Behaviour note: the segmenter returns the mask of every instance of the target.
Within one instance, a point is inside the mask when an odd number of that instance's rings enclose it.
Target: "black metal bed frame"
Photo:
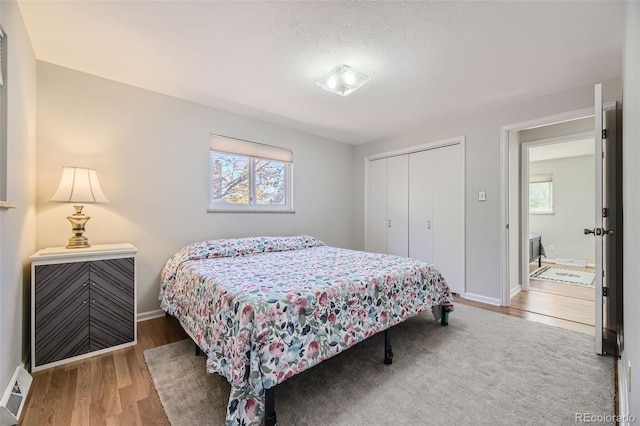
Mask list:
[[[265,426],[277,426],[277,418],[275,408],[275,386],[265,390]],[[388,331],[391,329],[387,329],[383,332],[385,333],[384,352],[384,364],[391,365],[393,361],[393,355],[390,332]],[[448,307],[444,306],[440,306],[441,310],[441,315],[440,322],[442,326],[448,326],[448,315],[450,311]],[[195,356],[204,355],[204,354],[198,345],[194,341],[195,349]],[[165,316],[171,316],[167,312]]]

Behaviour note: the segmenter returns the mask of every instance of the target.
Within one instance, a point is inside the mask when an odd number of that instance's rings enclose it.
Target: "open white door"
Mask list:
[[[608,104],[604,109],[602,102],[602,86],[598,83],[595,87],[595,205],[595,226],[593,230],[585,229],[585,234],[593,234],[595,241],[595,348],[597,354],[619,356],[618,336],[622,327],[622,235],[621,162],[621,143],[619,132],[620,121],[619,106],[615,103]]]
[[[603,140],[603,134],[604,124],[602,98],[602,85],[598,83],[595,87],[595,114],[594,112],[595,123],[594,131],[595,149],[595,228],[592,230],[585,229],[585,234],[592,233],[595,239],[595,331],[595,348],[597,354],[603,354],[603,288],[605,277],[604,263],[603,224],[603,216],[604,184],[603,155],[604,151]]]

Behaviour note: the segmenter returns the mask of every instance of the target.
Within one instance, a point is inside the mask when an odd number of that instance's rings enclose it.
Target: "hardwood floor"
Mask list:
[[[138,344],[134,346],[39,372],[33,374],[33,383],[19,425],[30,426],[52,425],[57,426],[109,426],[122,425],[141,426],[169,425],[143,357],[144,350],[188,338],[175,318],[163,317],[138,323]],[[530,298],[523,298],[522,308],[504,308],[467,300],[454,296],[455,302],[469,305],[529,320],[593,335],[594,327],[585,323],[558,317],[559,309],[550,309],[546,315],[540,307],[546,304],[547,297],[573,297],[544,283],[527,293],[538,295]],[[588,301],[589,295],[576,295],[575,300]],[[567,312],[579,309],[566,307]]]
[[[591,287],[553,282],[530,278],[529,291],[521,291],[510,300],[512,308],[578,323],[593,327],[595,326],[595,288]],[[584,268],[561,265],[562,268],[594,272],[593,268]],[[529,266],[531,270],[537,268],[537,262]]]
[[[484,304],[463,299],[455,296],[455,302],[465,304],[549,325],[568,329],[593,336],[595,335],[595,290],[588,287],[530,279],[530,291],[522,291],[512,298],[511,307],[507,308]],[[593,268],[566,267],[570,269],[593,271]],[[529,266],[531,271],[538,267],[536,261]]]
[[[33,383],[19,425],[30,426],[61,425],[85,426],[118,425],[169,425],[146,365],[143,355],[144,350],[188,338],[177,321],[171,317],[164,317],[138,323],[138,343],[134,346],[39,372],[33,373]]]

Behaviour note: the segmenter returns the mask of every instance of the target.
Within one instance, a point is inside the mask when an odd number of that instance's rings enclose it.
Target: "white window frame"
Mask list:
[[[209,207],[208,212],[241,212],[284,213],[294,213],[293,204],[293,158],[291,150],[273,146],[217,135],[211,135],[211,143],[209,153]],[[238,204],[214,202],[212,198],[213,192],[213,168],[212,153],[223,155],[241,156],[249,159],[249,204]],[[255,174],[256,164],[259,160],[275,161],[284,164],[285,194],[284,205],[274,205],[256,204],[255,188],[256,184],[256,178]]]
[[[549,210],[540,210],[536,211],[531,209],[532,208],[529,202],[529,215],[550,215],[554,214],[553,182],[553,175],[549,173],[540,174],[530,175],[529,184],[529,197],[531,197],[531,184],[540,183],[549,183]]]

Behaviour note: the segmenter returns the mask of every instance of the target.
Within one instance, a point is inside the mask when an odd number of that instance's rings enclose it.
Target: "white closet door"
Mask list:
[[[383,158],[369,162],[369,210],[368,215],[369,219],[368,226],[368,238],[366,250],[371,252],[382,253],[387,253],[387,238],[388,226],[387,203],[388,182],[387,181],[387,159]]]
[[[431,151],[421,151],[420,152],[409,154],[409,257],[419,259],[428,262],[433,263],[432,221],[432,209],[433,187]]]
[[[388,205],[388,218],[387,253],[400,256],[408,257],[408,185],[408,155],[401,155],[399,156],[391,157],[387,159],[388,185],[388,191],[387,195]]]
[[[433,211],[432,215],[433,245],[433,263],[440,269],[452,292],[462,294],[464,290],[464,170],[462,151],[462,146],[458,144],[450,146],[431,150],[431,177],[433,184]]]

